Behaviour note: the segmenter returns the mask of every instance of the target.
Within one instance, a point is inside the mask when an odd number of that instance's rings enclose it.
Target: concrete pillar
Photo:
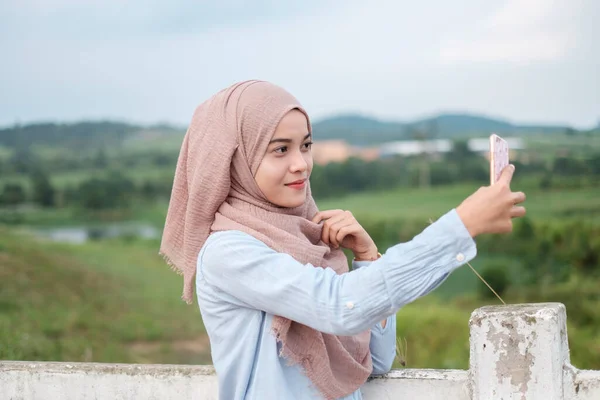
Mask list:
[[[565,306],[559,303],[540,303],[516,305],[483,307],[474,311],[469,322],[470,326],[470,380],[473,400],[563,400],[563,367],[570,364],[567,335]]]

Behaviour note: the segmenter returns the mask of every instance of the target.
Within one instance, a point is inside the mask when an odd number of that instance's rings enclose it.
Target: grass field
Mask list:
[[[93,242],[83,245],[64,245],[34,241],[1,227],[0,232],[0,329],[0,359],[122,362],[195,363],[210,363],[209,345],[197,306],[188,306],[180,300],[181,278],[170,270],[157,254],[158,242],[120,241]]]
[[[477,189],[476,185],[463,185],[433,187],[429,189],[398,189],[376,193],[372,192],[359,193],[336,199],[328,199],[317,202],[320,209],[346,209],[352,211],[357,217],[368,218],[397,218],[427,221],[431,218],[436,219],[452,208],[458,206],[460,202]],[[529,218],[536,219],[563,218],[571,216],[575,217],[600,218],[600,188],[570,189],[543,191],[537,188],[519,187],[518,183],[514,185],[513,190],[524,190],[527,196],[526,205]]]

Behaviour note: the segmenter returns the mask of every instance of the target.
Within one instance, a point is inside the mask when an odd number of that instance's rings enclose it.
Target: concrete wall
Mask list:
[[[488,400],[492,399],[529,400],[541,399],[600,400],[600,371],[581,371],[570,365],[566,326],[566,315],[564,305],[556,303],[483,307],[473,313],[470,320],[470,371],[454,370],[428,370],[406,369],[393,371],[384,377],[373,379],[366,383],[362,391],[365,399],[460,400]],[[218,399],[217,379],[211,366],[150,365],[30,362],[0,361],[0,400],[109,400],[142,399],[146,400]]]

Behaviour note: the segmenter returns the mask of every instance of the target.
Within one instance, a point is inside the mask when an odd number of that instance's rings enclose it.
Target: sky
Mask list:
[[[297,97],[314,120],[349,112],[386,120],[408,121],[441,113],[475,113],[519,123],[565,124],[585,130],[600,123],[600,0],[452,0],[395,1],[391,0],[305,0],[301,2],[267,0],[171,1],[143,0],[1,0],[0,13],[0,126],[51,121],[56,122],[107,119],[143,124],[168,123],[187,126],[195,107],[219,90],[243,79],[265,79],[281,86]]]

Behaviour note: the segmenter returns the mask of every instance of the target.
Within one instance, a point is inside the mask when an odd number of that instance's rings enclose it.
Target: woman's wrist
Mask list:
[[[381,255],[378,251],[377,247],[374,247],[369,250],[365,252],[353,252],[354,256],[354,261],[373,261],[381,257]]]
[[[462,203],[460,206],[456,207],[456,211],[459,217],[468,231],[472,238],[474,238],[480,234],[481,234],[479,227],[477,226],[476,219],[471,213],[467,211]]]

